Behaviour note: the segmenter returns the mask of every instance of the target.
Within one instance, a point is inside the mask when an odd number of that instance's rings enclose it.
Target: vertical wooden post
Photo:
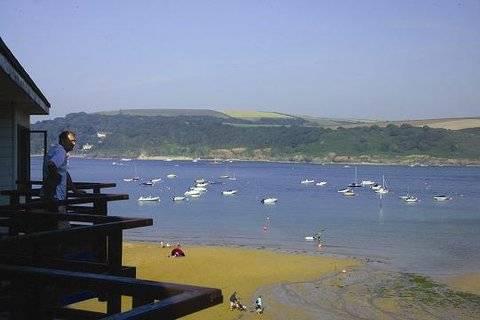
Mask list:
[[[120,275],[121,271],[122,263],[122,229],[116,230],[108,234],[107,241],[107,262],[109,266],[109,270],[111,274],[116,275]],[[121,294],[109,294],[107,301],[107,313],[109,315],[121,312]]]
[[[94,201],[94,214],[106,216],[108,212],[107,201],[103,199],[99,199]]]

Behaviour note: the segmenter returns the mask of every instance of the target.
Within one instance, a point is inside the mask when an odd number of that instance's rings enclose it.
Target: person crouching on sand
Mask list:
[[[185,257],[185,253],[184,252],[181,248],[180,244],[177,244],[177,247],[172,250],[170,256],[173,257]]]

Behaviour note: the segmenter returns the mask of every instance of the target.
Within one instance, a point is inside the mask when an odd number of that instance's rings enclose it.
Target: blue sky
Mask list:
[[[78,111],[90,112],[126,108],[196,108],[274,111],[337,118],[404,119],[473,116],[480,116],[480,1],[421,1],[396,0],[374,1],[178,1],[4,1],[0,1],[0,35],[52,104],[52,116],[59,116]]]

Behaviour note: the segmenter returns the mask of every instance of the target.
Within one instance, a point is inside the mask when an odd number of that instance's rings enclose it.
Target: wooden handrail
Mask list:
[[[110,275],[50,269],[26,266],[15,266],[0,264],[0,278],[18,281],[30,285],[42,286],[48,284],[75,290],[90,290],[99,294],[110,294],[132,296],[134,300],[134,308],[129,311],[108,316],[102,319],[151,319],[155,318],[170,319],[184,316],[211,306],[222,303],[223,299],[221,290],[212,288],[152,281]],[[137,300],[144,301],[140,306]],[[27,306],[31,301],[26,301]]]

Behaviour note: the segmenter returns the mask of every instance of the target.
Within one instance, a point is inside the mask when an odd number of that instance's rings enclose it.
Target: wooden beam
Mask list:
[[[106,294],[113,293],[117,295],[125,295],[135,297],[139,296],[144,301],[153,300],[154,302],[139,306],[137,301],[136,307],[129,311],[110,315],[102,319],[109,320],[115,320],[171,319],[178,318],[201,310],[214,305],[222,303],[223,297],[219,289],[158,282],[114,276],[75,272],[60,270],[31,267],[0,265],[0,279],[7,279],[13,281],[20,281],[25,285],[34,289],[47,285],[66,288],[70,290],[90,290],[99,294]]]

